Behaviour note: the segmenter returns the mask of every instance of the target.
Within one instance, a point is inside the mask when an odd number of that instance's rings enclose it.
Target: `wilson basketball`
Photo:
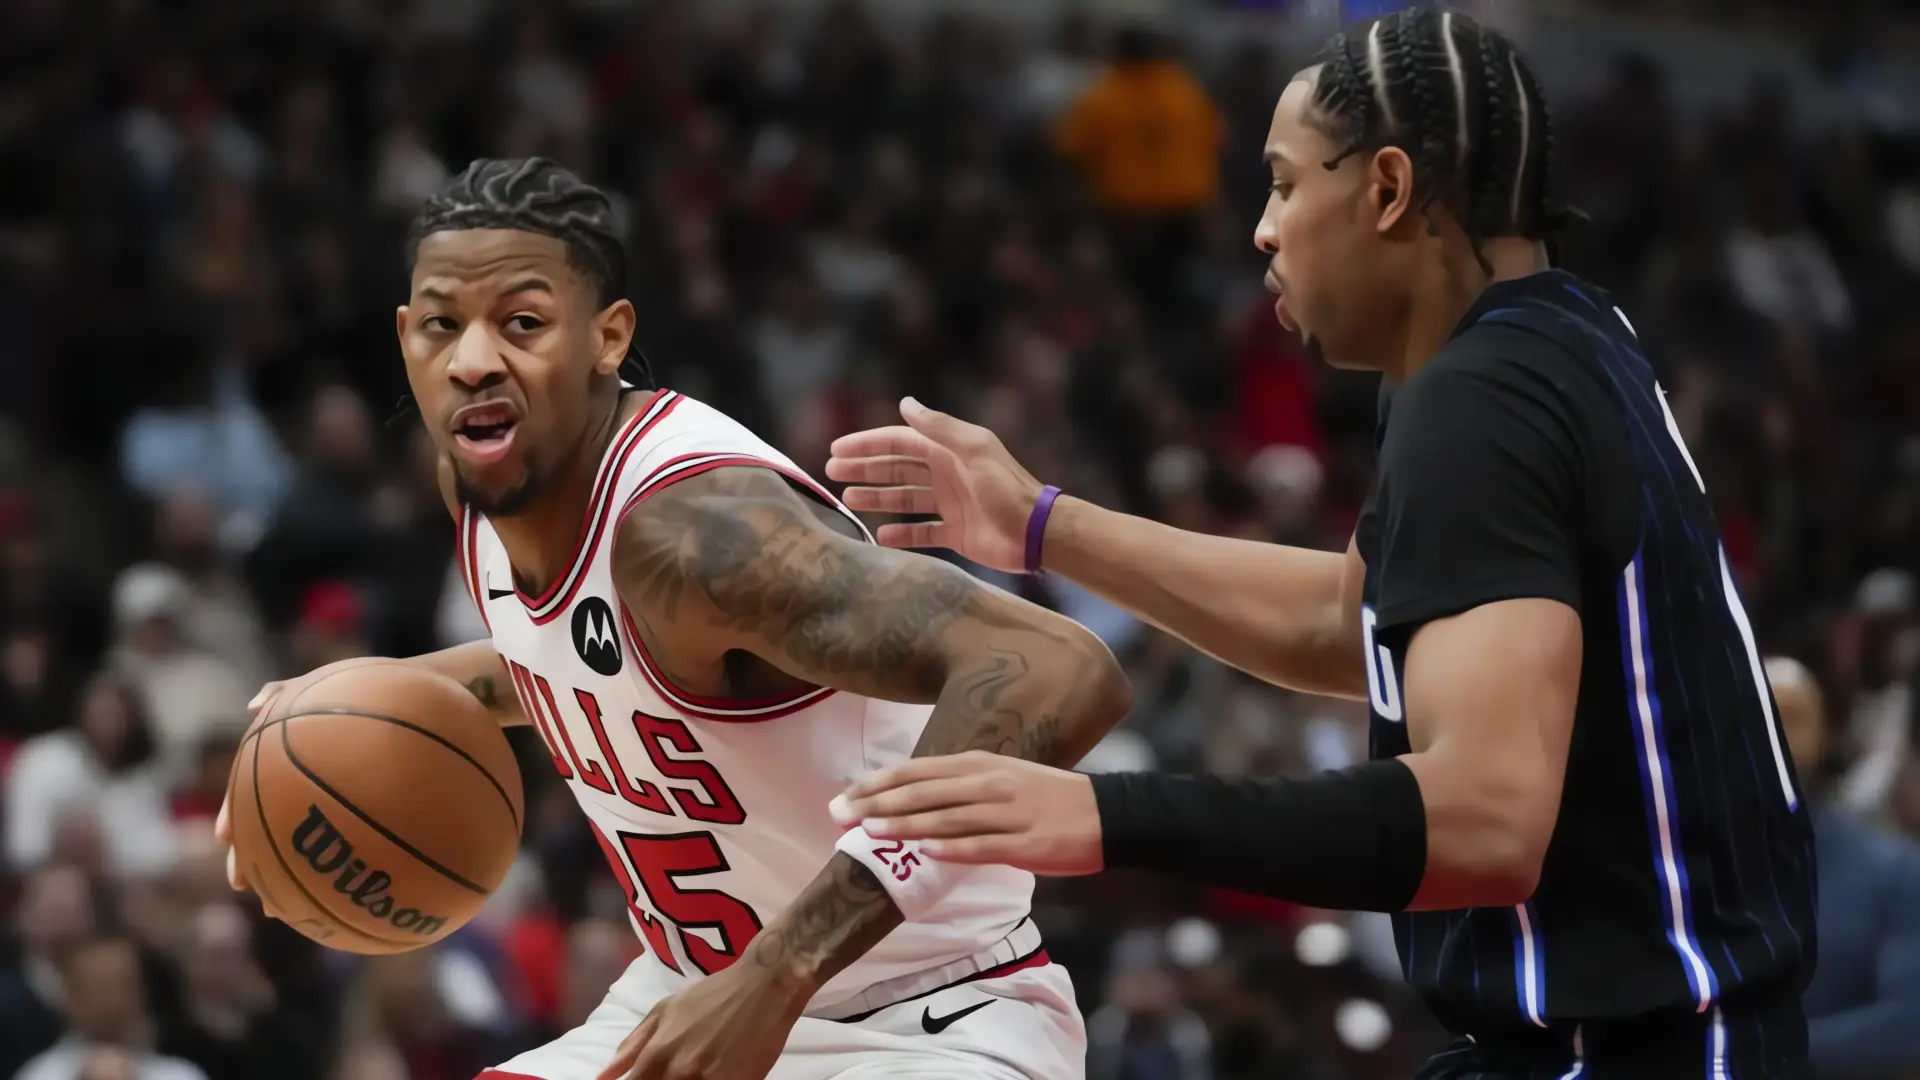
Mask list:
[[[237,865],[271,914],[330,948],[361,954],[389,954],[420,948],[453,932],[476,914],[507,873],[518,849],[524,800],[514,756],[497,724],[461,685],[443,676],[405,663],[374,661],[338,671],[274,702],[240,748],[228,793]]]

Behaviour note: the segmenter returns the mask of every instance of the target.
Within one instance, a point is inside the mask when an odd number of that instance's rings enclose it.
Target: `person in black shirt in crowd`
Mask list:
[[[1056,875],[1137,866],[1325,908],[1393,911],[1404,973],[1459,1040],[1427,1065],[1424,1077],[1747,1078],[1805,1076],[1808,1033],[1798,998],[1815,959],[1814,883],[1809,821],[1703,484],[1630,323],[1604,292],[1551,266],[1547,243],[1567,213],[1554,199],[1551,121],[1535,77],[1509,41],[1463,16],[1421,8],[1390,15],[1340,37],[1284,90],[1268,136],[1273,191],[1257,232],[1279,318],[1332,365],[1382,371],[1376,483],[1344,556],[1187,533],[1066,498],[1028,475],[990,432],[906,401],[902,427],[843,437],[828,470],[858,509],[939,516],[882,528],[882,542],[947,548],[999,569],[1062,573],[1203,650],[1285,686],[1370,701],[1372,762],[1300,780],[1245,781],[1138,774],[1088,777],[986,754],[914,761],[855,783],[834,806],[837,817],[945,860],[1005,862]]]
[[[0,1077],[13,1077],[21,1066],[59,1041],[66,1025],[61,1014],[63,991],[60,969],[67,953],[92,935],[96,925],[93,887],[82,870],[73,866],[50,864],[38,868],[25,879],[15,916],[17,933],[10,962],[0,967]]]

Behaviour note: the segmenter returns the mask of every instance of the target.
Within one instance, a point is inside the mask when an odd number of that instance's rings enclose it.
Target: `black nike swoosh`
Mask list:
[[[489,586],[487,590],[487,595],[489,600],[495,600],[509,596],[513,594],[513,590],[497,590]]]
[[[923,1009],[922,1024],[924,1031],[929,1034],[939,1034],[957,1021],[992,1004],[995,999],[989,999],[939,1018],[932,1016],[930,1009]]]

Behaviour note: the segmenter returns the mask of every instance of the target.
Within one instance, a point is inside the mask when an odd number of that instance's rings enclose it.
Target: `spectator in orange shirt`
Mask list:
[[[1171,54],[1160,37],[1142,26],[1122,28],[1116,39],[1113,62],[1060,121],[1054,136],[1060,152],[1079,167],[1100,210],[1110,219],[1117,251],[1129,277],[1145,301],[1169,315],[1183,308],[1177,290],[1182,270],[1197,239],[1202,212],[1214,202],[1218,186],[1218,158],[1225,124],[1200,82]]]

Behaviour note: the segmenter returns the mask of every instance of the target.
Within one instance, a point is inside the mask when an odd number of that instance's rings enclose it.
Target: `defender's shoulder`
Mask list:
[[[1562,415],[1594,416],[1615,411],[1617,394],[1598,355],[1603,328],[1587,323],[1566,308],[1551,303],[1537,302],[1495,307],[1482,312],[1443,346],[1431,361],[1400,387],[1396,409],[1404,409],[1407,401],[1445,401],[1448,407],[1521,403]],[[1630,337],[1623,320],[1619,329]]]

